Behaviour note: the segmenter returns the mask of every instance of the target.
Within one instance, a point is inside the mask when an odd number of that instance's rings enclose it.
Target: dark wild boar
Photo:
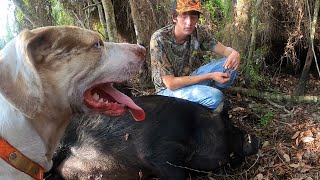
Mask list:
[[[152,177],[158,177],[161,179],[186,180],[188,176],[188,170],[176,166],[181,166],[204,171],[210,171],[229,164],[234,165],[241,163],[244,157],[257,153],[259,148],[259,141],[255,136],[251,136],[234,126],[228,116],[226,110],[218,113],[199,105],[185,100],[161,96],[147,96],[143,97],[132,98],[136,104],[143,108],[146,114],[146,120],[137,123],[129,114],[120,117],[112,118],[101,115],[87,116],[82,116],[71,122],[61,143],[60,149],[58,150],[54,160],[54,166],[48,179],[59,179],[58,172],[67,179],[104,179],[108,180],[149,179]]]

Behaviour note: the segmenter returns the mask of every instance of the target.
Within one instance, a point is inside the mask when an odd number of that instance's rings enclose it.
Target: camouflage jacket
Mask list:
[[[157,92],[158,92],[166,88],[162,80],[161,76],[167,75],[182,76],[186,76],[191,74],[196,68],[200,67],[203,63],[203,52],[212,51],[217,43],[216,39],[207,31],[203,27],[198,25],[194,31],[186,42],[182,44],[176,44],[174,36],[174,25],[172,24],[159,29],[152,36],[150,42],[151,65],[152,73],[152,79],[155,86]]]

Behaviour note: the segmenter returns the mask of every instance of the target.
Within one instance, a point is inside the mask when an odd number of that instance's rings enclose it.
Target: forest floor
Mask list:
[[[260,139],[262,143],[262,147],[258,154],[246,158],[245,162],[241,167],[225,173],[208,176],[204,179],[236,179],[234,180],[247,179],[263,180],[274,179],[315,180],[320,179],[320,102],[314,103],[300,103],[280,102],[272,101],[245,96],[238,92],[228,92],[227,90],[226,95],[229,99],[232,107],[229,114],[234,123],[239,127],[249,132],[257,135]],[[292,95],[299,79],[285,74],[271,80],[270,86],[285,95]],[[320,96],[320,81],[311,77],[307,83],[306,95]]]
[[[252,134],[256,134],[261,141],[262,146],[258,154],[246,158],[241,168],[221,170],[217,173],[207,174],[197,178],[192,178],[192,180],[231,180],[272,180],[277,179],[281,180],[285,179],[296,180],[316,180],[320,179],[320,102],[314,103],[301,103],[283,102],[252,97],[245,95],[240,92],[226,90],[225,94],[231,103],[229,115],[236,126]],[[262,85],[258,92],[264,92],[272,89],[276,89],[278,93],[285,95],[292,95],[299,79],[289,75],[280,75],[279,77],[273,78],[267,85]],[[320,96],[320,80],[310,77],[307,83],[307,87],[305,95],[314,96]],[[241,86],[241,78],[232,86],[236,87]],[[151,92],[143,92],[145,96]]]

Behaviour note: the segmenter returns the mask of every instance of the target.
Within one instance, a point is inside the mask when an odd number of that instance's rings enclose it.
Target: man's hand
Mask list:
[[[227,72],[212,72],[214,73],[209,73],[210,78],[215,81],[219,83],[223,84],[229,81],[231,77],[229,73]]]
[[[235,71],[239,67],[240,61],[240,55],[237,51],[230,47],[227,47],[222,44],[219,42],[218,42],[213,51],[216,53],[220,54],[219,55],[227,57],[227,58],[224,64],[224,68],[228,70]]]
[[[239,68],[240,60],[240,55],[237,51],[231,48],[232,49],[231,52],[231,53],[227,58],[224,64],[224,68],[227,69],[229,69],[233,71],[237,70],[238,66]]]

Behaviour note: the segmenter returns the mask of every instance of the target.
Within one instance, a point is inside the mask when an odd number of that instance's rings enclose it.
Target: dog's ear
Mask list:
[[[43,99],[43,90],[41,80],[37,71],[34,57],[32,56],[32,52],[38,44],[35,42],[39,41],[38,34],[32,32],[28,30],[25,30],[12,40],[1,50],[0,55],[0,95],[4,97],[7,101],[13,107],[18,111],[22,112],[27,117],[31,118],[40,110]]]

